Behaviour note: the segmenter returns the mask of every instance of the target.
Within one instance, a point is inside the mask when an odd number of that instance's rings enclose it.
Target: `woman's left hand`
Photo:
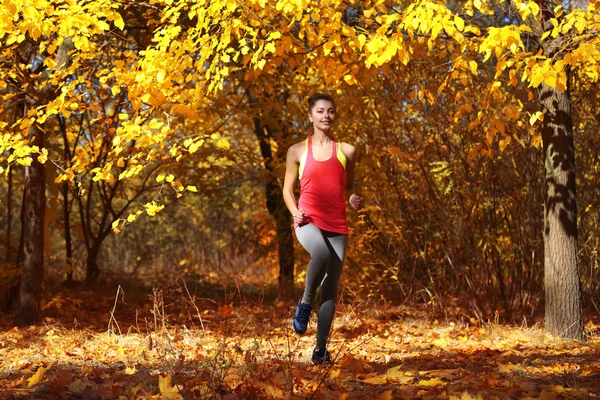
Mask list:
[[[349,200],[350,205],[355,209],[358,210],[362,209],[364,205],[364,199],[360,196],[353,193],[353,194],[350,195]]]

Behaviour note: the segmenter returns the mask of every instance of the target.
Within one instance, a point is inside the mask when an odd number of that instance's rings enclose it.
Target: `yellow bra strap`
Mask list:
[[[336,156],[344,168],[345,170],[346,166],[347,160],[345,156],[341,150],[341,143],[339,142],[337,142]]]

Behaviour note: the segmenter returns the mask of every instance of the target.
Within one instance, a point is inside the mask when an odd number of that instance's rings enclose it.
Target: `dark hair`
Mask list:
[[[308,100],[308,108],[309,112],[311,111],[317,102],[317,101],[321,100],[325,100],[331,102],[334,106],[335,109],[335,103],[333,97],[327,94],[322,93],[318,93],[311,96]]]

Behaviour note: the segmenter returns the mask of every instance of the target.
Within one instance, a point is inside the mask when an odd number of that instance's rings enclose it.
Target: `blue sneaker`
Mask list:
[[[312,305],[308,304],[302,303],[302,299],[300,299],[296,310],[293,319],[292,323],[294,331],[299,334],[303,334],[306,332],[308,324],[312,310]]]
[[[326,349],[315,349],[313,352],[312,358],[311,360],[314,365],[331,364],[332,364],[332,360],[331,355]]]

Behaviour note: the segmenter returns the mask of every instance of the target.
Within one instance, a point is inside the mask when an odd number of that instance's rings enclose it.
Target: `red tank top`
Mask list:
[[[311,223],[323,230],[348,235],[348,227],[346,217],[346,207],[344,189],[346,181],[345,158],[336,142],[332,141],[331,157],[325,161],[318,161],[314,159],[312,151],[312,141],[310,136],[307,140],[307,150],[306,159],[300,178],[300,195],[298,208],[306,210],[305,215],[307,222]]]

